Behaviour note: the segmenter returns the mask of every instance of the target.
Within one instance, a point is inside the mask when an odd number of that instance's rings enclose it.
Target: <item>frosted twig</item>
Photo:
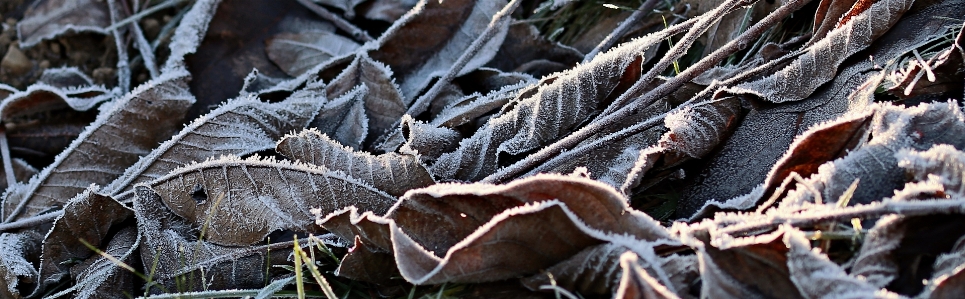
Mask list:
[[[129,65],[127,49],[127,45],[117,26],[112,26],[110,31],[113,37],[117,51],[118,59],[117,66],[118,86],[124,94],[130,90],[130,83],[131,71]],[[111,23],[116,24],[119,13],[119,9],[115,0],[109,0],[108,3],[110,14]]]
[[[298,0],[298,2],[322,18],[333,23],[337,28],[351,35],[353,39],[362,43],[366,43],[374,39],[364,31],[344,19],[329,11],[323,7],[316,4],[310,0]]]
[[[45,214],[37,215],[21,219],[16,221],[5,223],[0,224],[0,232],[10,231],[12,230],[30,227],[34,226],[48,223],[53,221],[60,216],[64,214],[64,210],[59,210],[51,212]]]
[[[600,118],[581,129],[525,158],[483,179],[482,182],[501,182],[514,177],[530,169],[537,167],[533,172],[553,169],[561,165],[568,160],[609,143],[603,142],[594,142],[574,150],[566,151],[590,137],[612,128],[622,120],[632,116],[639,110],[650,105],[657,100],[666,96],[684,84],[712,67],[730,55],[757,38],[769,28],[812,0],[798,0],[789,2],[766,17],[736,38],[687,69],[636,100],[630,105]],[[602,140],[619,140],[640,132],[658,124],[667,115],[694,104],[703,96],[699,94],[686,102],[669,111],[605,136]],[[704,90],[717,89],[718,84],[713,84]]]
[[[501,10],[494,15],[484,31],[473,42],[462,54],[458,59],[449,69],[444,76],[437,80],[431,88],[414,102],[405,113],[409,115],[417,115],[425,111],[431,102],[445,87],[450,82],[454,79],[470,60],[474,58],[483,47],[487,43],[497,34],[501,23],[508,22],[510,16],[520,3],[520,0],[512,0]]]
[[[583,62],[586,63],[593,59],[597,54],[610,48],[621,38],[622,38],[631,27],[636,24],[638,20],[650,12],[660,0],[647,0],[612,32],[591,51],[585,55]]]
[[[938,214],[965,214],[965,199],[934,199],[932,200],[904,201],[889,201],[849,207],[799,213],[788,215],[769,215],[766,219],[750,223],[744,223],[720,229],[717,232],[735,236],[742,236],[776,228],[783,224],[799,227],[805,227],[841,221],[849,221],[854,218],[865,219],[874,218],[892,214],[898,214],[904,216],[918,216]]]
[[[123,26],[132,23],[134,23],[144,17],[166,8],[172,7],[180,3],[188,1],[189,0],[170,0],[172,1],[167,1],[144,10],[122,20],[114,23],[104,30],[111,31],[115,30]]]

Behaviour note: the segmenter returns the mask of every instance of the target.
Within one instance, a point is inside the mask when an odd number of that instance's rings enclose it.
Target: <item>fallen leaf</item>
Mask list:
[[[71,276],[75,278],[76,283],[70,288],[59,293],[73,292],[73,298],[127,298],[125,292],[135,289],[137,279],[134,274],[118,265],[116,261],[101,255],[94,255],[83,262],[73,267]],[[137,252],[141,239],[136,228],[131,225],[122,229],[113,236],[102,251],[117,260],[129,265],[138,259]]]
[[[384,212],[395,202],[395,198],[339,171],[332,170],[319,166],[255,157],[243,160],[236,157],[227,156],[222,158],[181,167],[153,181],[150,186],[160,194],[165,205],[175,213],[193,225],[207,227],[205,241],[225,246],[247,246],[262,241],[271,232],[282,229],[298,232],[319,233],[310,209],[320,209],[326,213],[353,204],[366,211]]]
[[[6,233],[0,234],[0,252],[2,252],[2,258],[0,258],[0,277],[0,293],[10,298],[23,298],[30,294],[35,288],[37,284],[39,274],[33,263],[29,259],[39,257],[40,249],[40,237],[36,233],[26,232],[24,233]]]
[[[364,102],[365,114],[368,121],[368,144],[398,124],[399,120],[405,113],[406,107],[401,93],[392,78],[392,71],[386,66],[370,58],[363,53],[356,56],[352,63],[342,71],[340,75],[330,82],[326,88],[328,98],[337,98],[351,92],[356,86],[361,85],[367,86],[367,91],[361,100]]]
[[[457,0],[440,2],[423,0],[385,32],[367,54],[375,60],[386,64],[396,74],[400,89],[407,105],[411,105],[414,100],[433,78],[442,76],[479,35],[486,29],[491,19],[508,2],[504,0],[493,1]],[[480,67],[490,60],[496,53],[506,34],[508,23],[504,23],[499,31],[459,73],[461,75]]]
[[[663,299],[675,299],[680,297],[659,282],[638,264],[638,256],[632,252],[626,252],[619,257],[619,261],[622,272],[619,287],[615,293],[613,298],[628,299],[644,298]]]
[[[265,150],[273,149],[277,140],[289,132],[304,128],[318,111],[324,103],[324,99],[297,93],[287,100],[276,103],[266,103],[250,96],[231,100],[209,113],[193,121],[172,138],[158,146],[149,154],[142,158],[106,187],[104,191],[122,201],[126,201],[133,197],[133,186],[139,183],[147,183],[167,174],[177,168],[186,166],[191,163],[225,155],[243,156]]]
[[[348,93],[327,103],[308,126],[316,128],[322,133],[326,134],[343,145],[356,149],[361,149],[368,133],[368,125],[369,121],[365,111],[365,98],[370,89],[365,85],[358,85]]]
[[[104,34],[110,34],[104,29],[111,25],[110,12],[106,1],[86,0],[79,1],[65,0],[43,0],[34,2],[24,14],[24,18],[17,23],[17,34],[21,47],[30,47],[46,39],[51,39],[68,32],[94,32]]]
[[[276,148],[277,152],[293,160],[326,168],[335,171],[340,171],[392,196],[402,196],[406,191],[428,186],[435,183],[429,173],[418,161],[417,156],[392,153],[387,153],[376,156],[363,152],[358,152],[342,145],[316,130],[309,129],[302,131],[296,135],[287,135],[279,141]]]
[[[350,39],[328,31],[307,31],[295,33],[284,32],[276,35],[266,41],[268,45],[265,50],[269,58],[287,74],[294,77],[299,76],[315,66],[323,63],[335,57],[354,52],[360,45]]]

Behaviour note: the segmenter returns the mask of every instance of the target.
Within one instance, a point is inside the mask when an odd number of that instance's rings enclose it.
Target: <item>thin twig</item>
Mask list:
[[[782,215],[776,215],[770,216],[765,220],[752,223],[744,223],[720,229],[718,232],[734,236],[743,236],[773,229],[783,224],[790,225],[794,227],[806,227],[842,221],[849,221],[854,218],[863,219],[875,218],[891,214],[899,214],[903,216],[918,216],[940,214],[965,214],[965,200],[934,199],[932,200],[904,201],[889,201],[816,212],[806,212],[802,214]]]
[[[0,232],[4,232],[24,228],[35,226],[52,222],[60,216],[64,214],[63,210],[59,210],[57,211],[53,211],[45,214],[37,215],[21,219],[16,221],[5,223],[0,224]]]
[[[494,15],[484,31],[472,43],[442,77],[434,83],[430,90],[416,100],[405,113],[409,115],[417,115],[425,111],[431,102],[459,73],[491,39],[495,37],[502,23],[507,22],[512,13],[520,4],[520,0],[513,0]]]
[[[134,23],[144,17],[166,8],[172,7],[183,2],[185,2],[188,0],[170,0],[172,1],[167,1],[144,10],[122,20],[114,23],[110,26],[105,29],[107,31],[112,31],[117,29],[127,24]]]
[[[298,0],[298,2],[322,18],[333,23],[337,28],[349,34],[357,41],[364,43],[374,40],[370,35],[349,22],[321,6],[316,4],[310,0]]]
[[[660,0],[647,0],[612,32],[591,51],[585,56],[583,62],[586,63],[593,59],[597,54],[610,48],[628,32],[632,26],[636,24],[637,21],[652,11],[652,10]]]
[[[129,59],[127,51],[127,44],[120,32],[118,26],[112,26],[116,24],[119,13],[119,8],[118,8],[115,0],[109,0],[108,4],[110,12],[110,18],[113,25],[108,28],[112,28],[110,31],[113,37],[117,50],[118,60],[117,65],[118,87],[120,87],[122,93],[130,92],[130,82],[131,72],[129,64]]]
[[[637,111],[650,105],[657,100],[664,97],[751,42],[756,39],[771,26],[782,20],[812,0],[798,0],[789,2],[769,15],[746,31],[742,35],[723,46],[676,76],[634,101],[632,105],[624,107],[593,122],[581,129],[527,157],[481,180],[492,183],[505,181],[535,167],[539,170],[551,170],[576,156],[609,143],[603,142],[594,142],[575,150],[566,151],[589,138],[617,125],[623,120],[633,116]],[[619,140],[647,129],[655,125],[669,114],[692,105],[704,96],[698,95],[679,106],[667,112],[606,136],[601,140]],[[717,89],[720,85],[716,82],[706,88],[705,91]]]

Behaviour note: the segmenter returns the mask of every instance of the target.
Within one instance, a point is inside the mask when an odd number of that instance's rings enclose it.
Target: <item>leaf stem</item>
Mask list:
[[[429,90],[415,101],[413,103],[405,113],[409,115],[417,115],[425,111],[428,107],[432,100],[436,98],[446,85],[452,81],[478,52],[482,50],[483,46],[496,36],[502,23],[507,22],[512,13],[520,4],[521,0],[512,0],[498,12],[494,14],[490,22],[485,29],[461,55],[449,69],[446,74],[437,80]]]
[[[0,232],[10,231],[12,230],[24,228],[47,223],[52,222],[60,216],[64,214],[64,210],[59,210],[44,214],[31,216],[26,218],[20,219],[16,221],[5,223],[0,224]]]
[[[796,0],[789,2],[766,17],[739,36],[671,79],[633,101],[631,105],[621,108],[596,120],[581,129],[525,158],[483,179],[483,182],[496,183],[508,180],[536,167],[542,170],[551,170],[576,156],[609,143],[605,142],[595,142],[575,150],[568,150],[594,135],[604,133],[624,120],[634,115],[637,111],[647,107],[657,100],[664,97],[751,42],[755,40],[769,28],[812,0]],[[673,109],[667,112],[606,136],[604,140],[618,140],[640,132],[655,125],[667,115],[694,104],[697,100],[702,98],[702,93]],[[717,88],[718,84],[711,84],[705,91]],[[666,56],[662,61],[669,61]],[[631,93],[629,89],[625,95]],[[616,103],[610,107],[617,107]]]
[[[321,6],[316,4],[310,0],[298,0],[298,2],[322,18],[333,23],[337,28],[342,30],[351,35],[353,39],[362,43],[370,42],[374,40],[370,35],[356,26]]]

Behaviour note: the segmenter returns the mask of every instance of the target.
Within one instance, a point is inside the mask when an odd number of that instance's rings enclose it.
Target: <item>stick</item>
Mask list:
[[[322,18],[333,23],[338,28],[348,33],[357,41],[364,43],[375,40],[365,32],[349,22],[324,8],[314,3],[310,0],[298,0],[298,2]]]

